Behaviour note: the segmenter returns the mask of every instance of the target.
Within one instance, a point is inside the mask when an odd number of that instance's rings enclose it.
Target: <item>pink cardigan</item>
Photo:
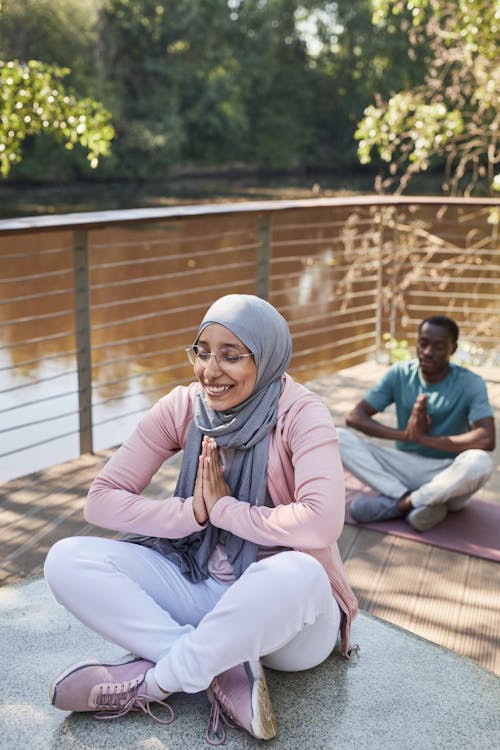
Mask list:
[[[284,546],[307,552],[321,563],[327,572],[335,598],[344,614],[341,628],[343,652],[347,654],[351,621],[357,615],[357,601],[349,585],[336,542],[344,526],[345,505],[344,480],[336,433],[330,413],[320,398],[285,374],[283,390],[279,402],[277,425],[271,434],[268,464],[268,489],[275,507],[255,507],[229,496],[220,499],[210,513],[210,520],[216,526],[263,546]],[[85,506],[85,518],[89,523],[120,531],[160,537],[179,538],[201,529],[194,516],[191,498],[169,497],[168,501],[151,499],[140,494],[164,462],[182,449],[186,441],[199,383],[193,383],[187,387],[178,386],[157,402],[141,421],[135,431],[112,457],[92,484]]]

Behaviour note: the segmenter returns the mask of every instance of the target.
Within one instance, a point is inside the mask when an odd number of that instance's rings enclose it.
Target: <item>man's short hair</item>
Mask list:
[[[445,327],[448,331],[453,343],[456,344],[458,340],[459,336],[459,328],[455,321],[450,318],[446,316],[436,315],[425,318],[420,324],[418,329],[419,334],[424,324],[438,325],[437,326]]]

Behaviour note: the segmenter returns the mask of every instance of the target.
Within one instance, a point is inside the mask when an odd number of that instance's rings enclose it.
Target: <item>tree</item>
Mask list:
[[[250,126],[241,143],[243,159],[248,162],[272,168],[285,168],[311,162],[315,132],[315,91],[316,72],[311,68],[306,43],[297,26],[297,14],[302,6],[311,4],[293,0],[246,0],[242,2],[233,2],[234,10],[235,53],[242,71],[241,92],[244,108]]]
[[[66,83],[81,95],[86,94],[99,97],[98,91],[92,90],[98,78],[97,73],[98,58],[96,54],[95,39],[98,4],[101,0],[0,0],[0,60],[26,60],[34,59],[68,69]]]
[[[389,21],[383,26],[374,27],[371,21],[371,0],[336,0],[335,2],[315,3],[309,14],[315,21],[315,51],[312,62],[316,75],[315,92],[316,102],[314,118],[317,130],[319,163],[353,168],[357,161],[354,133],[364,110],[373,99],[374,92],[383,97],[389,96],[392,90],[411,87],[418,82],[423,74],[423,61],[425,46],[411,60],[408,54],[409,43],[407,34],[399,28],[399,24]]]
[[[169,17],[176,22],[174,30],[175,40],[169,47],[168,65],[172,73],[172,83],[176,92],[179,114],[182,124],[183,139],[179,157],[182,164],[219,165],[241,158],[241,140],[246,138],[249,126],[242,96],[242,85],[246,72],[241,66],[236,50],[235,25],[228,2],[219,0],[196,0],[190,3],[189,24],[185,22],[184,17],[176,17],[170,8]]]
[[[150,179],[165,176],[174,164],[178,163],[186,135],[180,109],[179,93],[185,79],[183,56],[190,48],[189,30],[196,13],[196,3],[191,0],[112,0],[102,0],[97,28],[98,39],[104,84],[103,97],[113,114],[117,137],[113,155],[108,165],[113,177]]]
[[[305,46],[295,28],[295,11],[300,5],[299,0],[156,0],[103,0],[98,27],[101,43],[104,77],[114,85],[105,92],[105,99],[113,113],[118,135],[115,151],[115,168],[121,177],[162,177],[177,165],[221,165],[238,162],[269,167],[285,167],[299,163],[309,152],[313,128],[312,83]]]
[[[108,153],[114,133],[109,114],[102,105],[90,98],[77,98],[73,93],[66,91],[61,81],[69,70],[32,60],[23,63],[16,60],[6,62],[0,61],[0,172],[3,177],[7,177],[13,165],[21,160],[23,143],[27,137],[46,132],[52,132],[58,140],[63,141],[67,149],[71,149],[78,143],[86,152],[91,168],[97,167],[100,157]]]
[[[419,85],[393,94],[386,102],[381,98],[366,109],[356,131],[359,157],[362,163],[369,163],[376,154],[389,165],[389,175],[377,184],[382,191],[398,183],[397,192],[402,192],[413,176],[437,164],[444,168],[443,189],[448,192],[470,194],[481,181],[495,188],[495,170],[500,158],[498,147],[500,128],[500,69],[498,65],[498,42],[500,26],[500,10],[497,0],[372,0],[374,25],[385,25],[391,16],[399,16],[408,33],[413,52],[425,43],[429,49],[426,73]]]

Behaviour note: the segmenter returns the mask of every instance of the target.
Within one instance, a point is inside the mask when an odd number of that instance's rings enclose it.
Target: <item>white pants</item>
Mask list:
[[[262,657],[265,665],[278,670],[294,671],[311,668],[322,662],[336,646],[340,622],[340,610],[332,594],[327,574],[319,562],[303,552],[286,551],[252,564],[234,584],[224,584],[211,579],[195,584],[184,578],[174,564],[153,550],[127,542],[90,537],[74,537],[59,541],[50,550],[45,563],[45,577],[56,599],[88,627],[132,653],[155,663],[155,678],[164,691],[193,693],[207,688],[214,677],[232,666]]]
[[[399,498],[410,491],[413,507],[446,503],[449,510],[456,511],[462,509],[477,490],[484,485],[491,475],[493,468],[493,463],[489,454],[482,450],[473,449],[462,452],[455,458],[446,459],[425,457],[413,452],[407,452],[383,446],[360,437],[356,432],[348,429],[338,428],[340,451],[343,464],[352,474],[365,483],[388,497]]]

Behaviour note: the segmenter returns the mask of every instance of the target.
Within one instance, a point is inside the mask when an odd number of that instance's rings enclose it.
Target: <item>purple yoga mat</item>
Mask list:
[[[487,502],[473,498],[463,511],[448,514],[445,520],[427,532],[421,533],[414,531],[403,519],[395,519],[376,523],[358,524],[351,518],[348,509],[349,504],[355,496],[361,493],[376,496],[377,493],[346,472],[345,476],[346,486],[346,523],[415,541],[495,561],[500,562],[500,504]]]

